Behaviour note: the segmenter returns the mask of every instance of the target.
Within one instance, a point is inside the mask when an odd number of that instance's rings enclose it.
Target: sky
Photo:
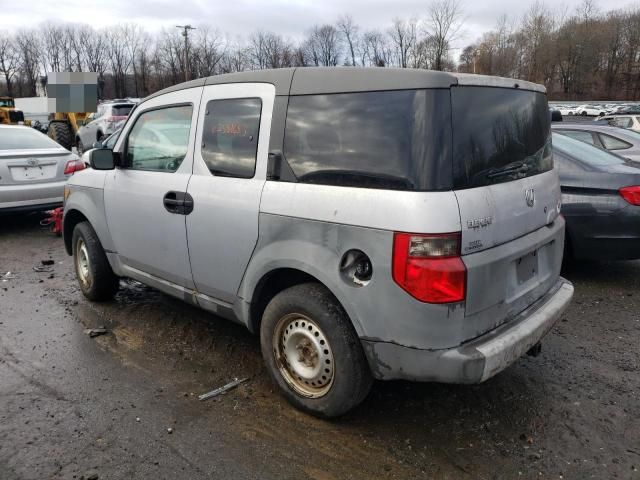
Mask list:
[[[0,0],[0,30],[11,30],[33,26],[46,21],[85,23],[98,27],[127,22],[138,23],[151,32],[186,24],[209,24],[231,39],[242,38],[259,29],[275,32],[293,40],[299,40],[313,24],[332,23],[342,14],[351,14],[363,30],[378,28],[386,30],[394,17],[409,18],[413,16],[424,17],[429,0],[230,0],[99,0],[95,1],[79,0]],[[484,32],[492,28],[500,16],[506,14],[510,19],[519,20],[535,0],[462,0],[465,21],[458,38],[453,46],[457,50],[474,41]],[[545,5],[552,10],[574,10],[583,0],[546,0]],[[604,11],[632,6],[634,2],[630,0],[594,0],[599,9]],[[636,0],[635,5],[640,4],[640,0]]]

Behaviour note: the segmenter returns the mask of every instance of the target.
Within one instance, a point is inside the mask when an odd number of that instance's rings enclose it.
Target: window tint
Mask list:
[[[560,134],[553,133],[553,148],[572,156],[586,164],[594,166],[598,166],[620,164],[624,163],[624,160],[606,151]]]
[[[457,188],[476,187],[510,181],[535,175],[553,169],[553,161],[550,140],[550,117],[548,110],[546,96],[541,93],[517,89],[463,86],[451,88],[451,95],[454,153],[453,157],[454,173],[454,183]]]
[[[137,119],[127,138],[126,156],[128,168],[140,170],[165,171],[174,172],[180,166],[187,152],[192,115],[192,105],[170,107],[144,112]]]
[[[411,190],[438,190],[451,188],[450,109],[448,90],[405,90],[322,95],[290,96],[286,123],[284,152],[286,160],[299,182],[368,188]]]
[[[134,105],[132,104],[130,105],[120,105],[112,107],[111,111],[111,115],[114,116],[127,116],[130,112],[132,109]]]
[[[629,148],[633,145],[619,139],[606,134],[600,133],[599,135],[602,142],[604,146],[607,150],[616,150]]]
[[[594,140],[592,134],[589,132],[573,130],[558,130],[563,134],[570,137],[584,142],[590,144],[594,145]]]
[[[262,104],[259,98],[212,100],[207,103],[203,131],[201,154],[208,168],[213,175],[246,178],[253,178],[255,172],[258,138]]]
[[[0,150],[36,149],[58,149],[62,148],[60,145],[46,135],[34,129],[26,127],[20,128],[4,128],[0,126]]]

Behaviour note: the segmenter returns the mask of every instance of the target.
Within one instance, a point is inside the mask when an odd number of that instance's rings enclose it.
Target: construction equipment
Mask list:
[[[89,115],[87,112],[69,112],[67,113],[57,112],[51,116],[47,134],[51,138],[65,148],[69,150],[75,145],[77,131],[86,121]]]
[[[32,125],[30,121],[25,121],[23,112],[15,109],[15,103],[13,97],[0,96],[0,124],[23,124],[28,126]]]

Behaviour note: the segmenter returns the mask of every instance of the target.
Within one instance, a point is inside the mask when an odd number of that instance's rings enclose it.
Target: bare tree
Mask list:
[[[0,32],[0,72],[4,77],[8,96],[13,96],[13,80],[16,74],[19,63],[19,55],[13,40],[6,32]]]
[[[356,57],[355,52],[358,41],[358,27],[355,23],[351,15],[344,15],[338,18],[337,25],[338,31],[342,34],[348,48],[351,61],[351,66],[356,66]]]
[[[333,25],[326,24],[319,26],[314,26],[309,33],[307,40],[305,44],[310,57],[316,66],[334,66],[338,65],[341,52],[341,40],[339,32]]]
[[[24,96],[35,96],[37,91],[37,84],[40,73],[40,63],[43,49],[40,44],[38,36],[35,30],[22,30],[17,33],[15,40],[16,47],[20,58],[18,70],[22,81],[19,86],[19,95]]]
[[[434,70],[442,70],[449,56],[452,42],[457,39],[463,20],[462,7],[461,0],[433,0],[428,9],[427,28],[428,34],[431,38],[435,56],[433,66]]]
[[[407,21],[397,18],[393,22],[393,26],[388,32],[396,51],[397,63],[401,68],[408,68],[409,66],[410,56],[414,49],[418,40],[417,35],[417,19],[411,19]]]

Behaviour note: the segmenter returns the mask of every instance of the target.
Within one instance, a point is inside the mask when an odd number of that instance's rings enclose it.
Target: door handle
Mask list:
[[[168,191],[163,198],[163,203],[167,212],[175,214],[188,215],[193,211],[194,203],[192,196],[185,192]]]

